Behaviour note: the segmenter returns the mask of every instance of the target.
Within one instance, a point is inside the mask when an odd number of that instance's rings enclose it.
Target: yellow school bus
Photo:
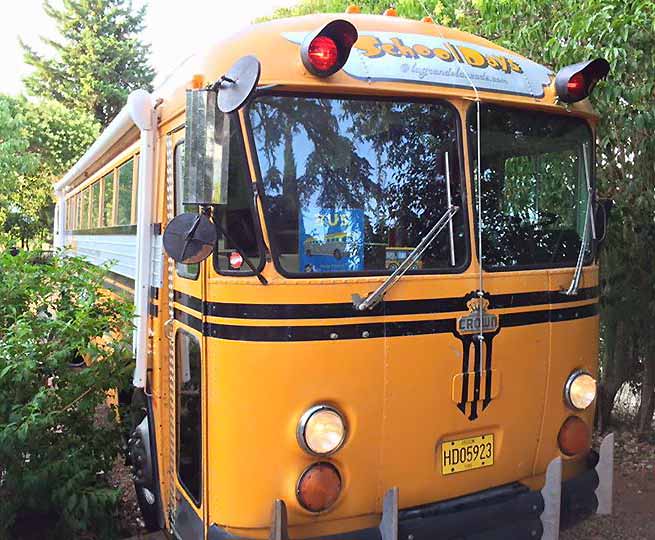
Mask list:
[[[345,539],[558,538],[559,529],[593,513],[611,512],[613,439],[610,434],[596,450],[591,443],[598,367],[599,285],[597,254],[606,226],[595,192],[594,142],[597,119],[587,98],[610,67],[600,59],[564,67],[557,72],[476,36],[432,23],[386,15],[366,15],[353,6],[346,14],[322,14],[257,24],[223,40],[153,93],[134,91],[126,107],[78,163],[56,185],[55,242],[97,264],[112,263],[107,285],[134,298],[135,403],[142,412],[128,443],[136,490],[146,524],[179,539]]]

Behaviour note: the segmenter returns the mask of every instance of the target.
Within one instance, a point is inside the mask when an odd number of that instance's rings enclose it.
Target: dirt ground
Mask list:
[[[655,540],[655,441],[639,442],[634,434],[627,432],[618,432],[616,436],[615,452],[614,507],[612,516],[595,516],[571,529],[563,532],[560,538],[566,540]]]
[[[562,532],[560,540],[655,540],[655,440],[648,442],[639,442],[634,434],[627,432],[616,432],[614,494],[614,512],[612,516],[595,516],[571,529]],[[121,531],[125,537],[138,536],[145,533],[127,467],[119,463],[114,470],[114,485],[120,485],[123,491],[121,513]]]

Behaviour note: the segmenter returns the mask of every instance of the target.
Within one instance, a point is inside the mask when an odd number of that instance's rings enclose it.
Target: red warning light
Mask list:
[[[583,98],[586,91],[586,82],[583,73],[577,73],[572,76],[567,83],[567,89],[570,95],[574,97],[578,97]]]
[[[235,251],[230,254],[229,259],[230,268],[239,270],[243,264],[243,258],[239,253]]]
[[[301,59],[305,68],[310,74],[321,77],[327,77],[337,72],[344,66],[348,59],[352,48],[358,37],[357,31],[353,24],[345,20],[338,19],[330,22],[320,29],[308,35],[301,45]]]
[[[308,56],[311,63],[316,69],[323,72],[332,69],[337,63],[339,55],[338,48],[335,42],[332,38],[325,36],[318,36],[311,41],[308,50]]]
[[[597,83],[608,75],[610,67],[607,61],[601,58],[594,60],[575,64],[562,68],[557,74],[555,80],[555,88],[558,99],[564,103],[574,103],[586,98],[590,95]]]

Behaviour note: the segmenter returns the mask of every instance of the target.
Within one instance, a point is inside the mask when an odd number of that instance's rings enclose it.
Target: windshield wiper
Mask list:
[[[589,162],[588,147],[587,143],[583,143],[583,160],[587,191],[587,205],[585,213],[585,219],[580,250],[578,256],[574,273],[569,289],[563,293],[570,296],[577,295],[583,267],[584,257],[588,241],[588,229],[591,228],[592,238],[596,241],[596,236],[595,223],[592,214],[592,194],[593,196],[590,174],[590,167]]]
[[[452,206],[448,208],[437,222],[423,238],[417,246],[412,250],[408,256],[398,267],[378,288],[363,299],[357,294],[353,294],[352,297],[354,308],[359,311],[365,311],[373,308],[381,301],[386,293],[413,265],[422,255],[436,237],[452,219],[459,209],[459,206]]]

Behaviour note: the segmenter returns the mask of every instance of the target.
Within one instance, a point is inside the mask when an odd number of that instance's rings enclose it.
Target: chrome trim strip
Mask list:
[[[601,443],[599,451],[599,460],[595,468],[599,479],[599,483],[595,493],[598,501],[598,505],[596,513],[602,515],[611,515],[613,503],[613,478],[614,446],[614,433],[610,433],[604,437]]]
[[[399,491],[398,487],[393,487],[385,493],[383,501],[383,511],[381,520],[379,525],[379,529],[381,536],[381,540],[398,540],[398,521]]]
[[[542,540],[558,540],[560,527],[561,495],[562,465],[561,457],[557,457],[550,462],[547,468],[545,478],[545,483],[541,491],[542,496],[544,500],[544,509],[540,517],[543,527]]]

